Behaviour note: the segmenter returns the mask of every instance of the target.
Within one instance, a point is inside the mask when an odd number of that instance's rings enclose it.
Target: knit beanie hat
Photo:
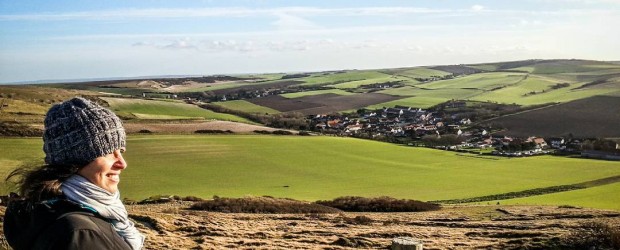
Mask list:
[[[47,113],[44,122],[45,129],[43,137],[44,144],[43,149],[46,155],[45,162],[52,165],[61,164],[84,166],[96,158],[102,156],[112,153],[116,150],[125,147],[126,141],[126,135],[120,119],[111,111],[97,104],[83,98],[78,97],[53,106]]]

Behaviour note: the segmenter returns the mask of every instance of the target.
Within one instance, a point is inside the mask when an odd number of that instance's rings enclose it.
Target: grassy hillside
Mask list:
[[[249,120],[239,117],[233,115],[217,113],[197,107],[197,106],[175,101],[168,101],[146,100],[138,99],[116,98],[110,98],[104,97],[103,99],[109,104],[111,109],[120,116],[132,118],[145,119],[211,119],[251,123]]]
[[[480,73],[458,78],[433,82],[421,85],[425,88],[432,89],[444,89],[448,88],[471,89],[488,90],[486,91],[497,89],[501,87],[512,85],[524,80],[526,74],[520,73]]]
[[[375,70],[371,70],[359,71],[354,70],[354,71],[333,72],[329,73],[321,74],[314,75],[310,77],[302,78],[301,80],[305,81],[304,86],[321,85],[336,84],[355,81],[375,79],[380,79],[391,76],[390,75],[379,72]]]
[[[191,92],[193,97],[202,96],[194,93],[207,91],[219,96],[233,94],[242,91],[258,91],[284,89],[301,92],[283,94],[287,98],[297,98],[331,93],[341,95],[345,95],[379,90],[380,93],[404,97],[399,100],[365,106],[358,106],[345,109],[372,108],[397,105],[407,105],[421,107],[429,107],[453,99],[486,101],[527,106],[570,101],[601,95],[620,96],[620,65],[608,62],[581,60],[524,60],[518,61],[462,65],[454,65],[368,70],[348,70],[291,74],[256,74],[239,76],[230,80],[209,83],[188,81],[179,85],[167,86],[165,80],[142,80],[83,83],[77,84],[51,85],[66,88],[85,89],[113,93],[139,95],[145,90],[175,92]],[[406,87],[383,90],[363,88],[367,85],[388,82],[400,82]],[[260,107],[241,102],[221,104],[230,108],[245,111],[251,110],[266,111]],[[336,88],[332,90],[316,90],[311,87],[326,86]],[[288,110],[287,107],[277,107],[269,106],[270,110]],[[260,101],[245,100],[260,106]],[[449,78],[456,74],[455,78],[440,80],[439,78]],[[557,87],[558,84],[570,84],[567,86]],[[433,82],[420,82],[422,78]],[[302,90],[299,86],[303,86],[307,90]]]
[[[129,137],[126,156],[129,166],[122,175],[121,188],[123,197],[138,199],[158,194],[175,194],[208,197],[213,195],[241,197],[247,195],[269,195],[307,200],[328,199],[345,195],[376,196],[384,195],[425,200],[464,198],[588,181],[620,174],[620,165],[616,162],[563,158],[546,156],[531,158],[507,158],[477,157],[470,155],[458,155],[452,152],[402,146],[348,138],[319,137],[235,136],[134,136]],[[0,147],[7,150],[0,158],[0,175],[23,161],[42,157],[40,139],[14,139],[2,138],[0,142]],[[597,207],[613,206],[602,201]],[[584,205],[578,201],[569,205]],[[541,200],[539,204],[548,204]]]
[[[95,95],[98,93],[78,90],[68,90],[32,85],[24,86],[0,86],[0,122],[7,121],[14,121],[25,124],[42,124],[45,114],[52,104],[66,100],[76,96],[82,96]]]
[[[328,93],[340,95],[353,95],[354,93],[349,92],[339,89],[329,89],[325,90],[308,91],[293,93],[281,94],[282,97],[289,98],[297,98],[307,96],[315,95],[328,94]]]
[[[410,105],[422,107],[434,105],[452,99],[460,99],[480,101],[487,101],[510,104],[514,103],[525,106],[549,103],[567,102],[599,95],[616,96],[620,94],[620,69],[618,65],[604,62],[569,60],[529,60],[525,61],[472,65],[471,67],[489,71],[497,70],[497,72],[478,73],[446,80],[415,84],[414,88],[408,87],[384,90],[379,93],[403,96],[410,96],[407,98],[371,106],[368,108],[386,107],[396,105]],[[502,70],[519,71],[523,72],[506,72]]]
[[[440,76],[440,77],[445,76],[451,74],[451,73],[443,71],[432,69],[431,69],[424,67],[416,67],[414,68],[394,69],[386,70],[382,71],[389,74],[399,76],[406,77],[411,79],[420,78],[426,78]]]
[[[396,76],[388,76],[384,77],[380,77],[368,79],[353,81],[342,83],[332,85],[328,85],[328,87],[332,87],[340,89],[355,89],[365,85],[376,84],[386,83],[391,82],[400,82],[409,81],[410,79],[404,77]]]

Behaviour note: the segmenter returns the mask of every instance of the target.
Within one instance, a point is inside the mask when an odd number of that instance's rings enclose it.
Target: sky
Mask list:
[[[475,1],[463,0],[395,1],[384,0],[368,1],[320,0],[308,1],[230,0],[226,1],[206,0],[82,0],[0,0],[0,83],[46,80],[176,75],[198,75],[318,71],[348,69],[370,69],[508,61],[528,59],[585,59],[611,61],[620,60],[620,0],[567,0]]]

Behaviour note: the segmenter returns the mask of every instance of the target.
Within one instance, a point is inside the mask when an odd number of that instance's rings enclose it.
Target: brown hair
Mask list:
[[[19,195],[33,202],[40,201],[56,197],[62,194],[61,185],[65,180],[78,171],[79,167],[72,165],[44,165],[35,168],[23,166],[14,170],[7,176],[6,181],[15,183],[17,187]]]

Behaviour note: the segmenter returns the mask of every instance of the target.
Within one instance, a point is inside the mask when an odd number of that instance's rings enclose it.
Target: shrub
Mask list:
[[[262,130],[255,130],[252,132],[259,134],[271,134],[271,133],[270,131]]]
[[[174,200],[174,198],[173,196],[163,195],[158,195],[149,197],[148,198],[141,201],[137,202],[137,204],[157,204],[166,203],[170,202]]]
[[[0,136],[16,136],[41,137],[43,134],[43,130],[31,127],[27,125],[12,121],[0,121]]]
[[[208,201],[198,202],[191,206],[190,209],[230,213],[312,213],[337,213],[342,211],[334,208],[312,203],[308,203],[300,201],[289,199],[266,197],[250,197],[248,198],[218,198]]]
[[[197,197],[193,196],[189,196],[183,197],[176,195],[172,196],[168,195],[155,195],[157,196],[152,196],[148,198],[138,202],[134,202],[134,204],[157,204],[166,203],[174,201],[204,201],[204,199]]]
[[[385,196],[373,198],[368,198],[353,196],[347,196],[343,197],[340,197],[330,201],[318,201],[315,203],[339,209],[344,211],[357,212],[413,212],[426,211],[439,210],[441,207],[437,204],[414,200],[402,199],[397,199]]]
[[[138,132],[139,133],[152,133],[152,131],[145,129],[143,129]]]
[[[292,135],[293,133],[289,131],[281,130],[276,130],[272,132],[272,134],[277,135]]]
[[[344,218],[344,222],[349,223],[347,224],[364,225],[370,225],[370,224],[375,221],[369,217],[362,215],[352,218],[346,217]]]
[[[134,200],[129,199],[127,198],[123,198],[123,204],[128,205],[134,205],[138,203]]]
[[[219,134],[234,133],[230,130],[225,130],[227,131],[219,130],[214,130],[204,129],[202,130],[196,130],[195,133],[213,134]]]
[[[620,249],[620,228],[618,225],[614,225],[607,223],[598,221],[596,222],[587,222],[581,225],[581,229],[569,234],[563,238],[559,247],[562,249],[615,249]]]

